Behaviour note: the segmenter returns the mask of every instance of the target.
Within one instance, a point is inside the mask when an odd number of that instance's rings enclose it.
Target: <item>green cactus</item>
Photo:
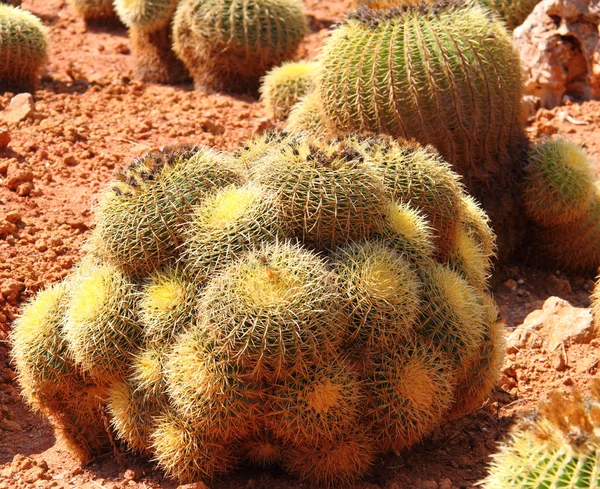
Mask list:
[[[173,32],[173,49],[192,74],[197,88],[207,91],[253,91],[258,89],[260,79],[269,69],[291,58],[305,35],[306,27],[302,4],[296,0],[270,0],[245,2],[228,0],[181,0],[174,17]]]
[[[69,4],[74,11],[87,22],[92,21],[91,22],[112,19],[116,16],[112,0],[68,0]]]
[[[138,292],[138,287],[117,269],[109,265],[90,265],[79,270],[73,280],[66,312],[66,319],[64,328],[69,352],[82,372],[101,384],[109,385],[116,379],[124,377],[127,373],[132,354],[140,344],[142,334],[141,327],[136,317],[136,303]]]
[[[375,9],[361,8],[350,14],[345,22],[328,38],[319,58],[320,68],[318,88],[328,122],[341,131],[384,133],[397,138],[413,138],[423,144],[432,144],[463,178],[469,191],[482,202],[492,219],[503,244],[501,250],[507,257],[518,245],[523,226],[517,188],[526,140],[520,123],[521,73],[518,54],[505,28],[484,9],[470,2],[440,0],[399,7]]]
[[[214,189],[240,182],[243,178],[229,157],[211,150],[184,146],[180,147],[168,147],[158,152],[150,153],[136,160],[117,175],[117,181],[109,185],[103,194],[95,216],[97,241],[102,247],[103,252],[109,260],[128,272],[137,275],[147,274],[175,259],[183,239],[183,227],[193,209]]]
[[[284,460],[284,466],[290,472],[307,481],[311,485],[330,487],[332,486],[349,487],[356,479],[365,475],[373,463],[376,451],[373,441],[366,433],[366,429],[360,425],[349,432],[345,433],[333,441],[324,440],[316,444],[299,447],[293,447],[287,451]]]
[[[565,225],[581,219],[588,209],[595,195],[594,185],[595,179],[593,169],[586,153],[578,146],[563,138],[552,140],[550,139],[532,148],[529,153],[529,161],[525,169],[525,176],[523,186],[523,200],[528,216],[538,225],[549,228],[559,225]]]
[[[542,403],[539,409],[532,418],[523,420],[515,426],[511,437],[493,457],[488,476],[480,483],[484,489],[591,488],[600,487],[600,417],[600,383],[596,380],[592,383],[590,399],[586,400],[576,390],[569,396],[556,392],[552,393],[548,402]]]
[[[158,83],[180,83],[186,81],[189,77],[187,70],[171,49],[172,41],[171,21],[179,0],[114,0],[115,9],[120,19],[128,28],[138,77],[144,81]]]
[[[328,355],[332,354],[347,335],[347,319],[339,307],[342,300],[334,276],[322,258],[298,245],[278,243],[271,245],[266,245],[233,264],[209,284],[199,306],[204,312],[205,323],[202,327],[214,351],[229,363],[237,364],[248,374],[257,379],[277,378],[303,371],[321,362]]]
[[[334,267],[340,279],[341,288],[349,314],[351,339],[355,341],[369,351],[386,350],[412,334],[421,306],[420,302],[421,282],[417,273],[409,261],[379,241],[354,244],[338,249],[334,258]]]
[[[455,385],[455,377],[449,362],[443,353],[421,340],[413,339],[372,358],[366,370],[366,384],[370,401],[367,408],[366,415],[371,422],[371,432],[380,450],[397,452],[420,441],[438,425],[452,402]]]
[[[47,58],[48,46],[49,41],[46,28],[39,18],[25,10],[7,5],[0,4],[0,94],[6,91],[29,92],[34,91],[38,75]]]
[[[288,62],[284,63],[280,66],[274,68],[264,76],[260,90],[261,99],[269,116],[274,119],[286,119],[292,107],[303,97],[314,90],[315,86],[315,79],[318,63],[307,61],[299,61],[297,62]]]
[[[285,130],[293,134],[304,135],[316,139],[334,137],[335,133],[327,126],[322,110],[322,104],[318,92],[315,90],[305,96],[291,108],[287,121],[285,125]]]
[[[506,24],[509,30],[513,30],[524,22],[528,16],[534,9],[535,6],[542,0],[478,0],[478,3],[483,6],[488,8],[498,15]]]
[[[350,241],[369,237],[382,226],[384,214],[388,199],[383,186],[375,171],[363,162],[363,157],[353,148],[341,142],[316,146],[303,139],[290,138],[279,146],[279,151],[274,151],[265,156],[261,164],[250,170],[260,184],[275,194],[282,210],[282,216],[297,237],[318,248],[332,247]]]
[[[473,239],[474,239],[481,248],[485,256],[490,258],[496,255],[497,248],[496,245],[496,237],[491,227],[489,218],[476,200],[471,196],[466,194],[462,196],[461,216],[461,220],[463,228],[469,235]]]
[[[465,279],[461,275],[445,265],[432,263],[426,268],[422,269],[423,280],[424,284],[423,303],[419,333],[428,338],[436,345],[443,350],[457,363],[461,363],[478,349],[482,342],[484,334],[485,309],[480,299],[480,293]]]
[[[249,250],[263,243],[273,242],[285,236],[285,222],[282,218],[280,208],[274,196],[255,184],[250,183],[244,186],[232,186],[222,189],[205,200],[195,211],[191,218],[182,254],[182,259],[188,273],[199,283],[205,283],[217,272]]]
[[[199,480],[212,478],[216,475],[227,472],[237,465],[237,460],[233,454],[233,448],[230,443],[226,443],[205,434],[192,422],[172,411],[167,409],[156,421],[156,427],[151,435],[151,450],[154,455],[154,459],[165,472],[168,477],[173,477],[184,483],[189,483]]]
[[[355,367],[346,359],[336,358],[334,362],[329,362],[285,379],[281,383],[276,383],[267,399],[267,411],[272,413],[267,419],[267,427],[284,445],[303,446],[311,446],[326,440],[333,442],[348,432],[359,422],[363,403],[366,398],[362,382]]]
[[[470,233],[468,229],[461,224],[457,232],[455,239],[449,252],[447,262],[450,267],[461,274],[468,280],[470,284],[479,289],[484,290],[488,287],[488,281],[491,275],[492,266],[491,257],[487,256],[476,238]]]
[[[143,328],[143,337],[146,344],[153,345],[167,343],[177,334],[188,329],[195,323],[196,315],[196,303],[198,296],[197,284],[179,270],[174,267],[152,273],[142,287],[139,307],[140,311],[139,318]]]

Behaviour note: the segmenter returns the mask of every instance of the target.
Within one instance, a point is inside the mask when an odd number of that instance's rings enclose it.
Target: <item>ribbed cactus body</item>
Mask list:
[[[238,0],[182,0],[176,11],[173,28],[174,50],[191,72],[197,87],[207,91],[220,90],[245,91],[258,89],[259,79],[271,68],[292,57],[305,34],[306,28],[302,4],[294,0],[272,0],[243,2]]]
[[[115,13],[112,0],[68,0],[70,5],[80,17],[87,21],[93,21],[113,18],[115,17]]]
[[[166,27],[170,22],[179,0],[114,0],[114,7],[121,21],[129,28],[134,27],[149,32],[157,30]]]
[[[165,148],[165,150],[147,155],[137,160],[117,176],[118,181],[104,193],[96,213],[96,232],[104,253],[111,262],[133,274],[146,274],[175,259],[178,253],[178,247],[183,240],[183,226],[194,206],[200,203],[213,189],[240,182],[242,178],[228,157],[206,149],[190,148]]]
[[[9,91],[28,91],[33,92],[40,70],[47,59],[48,43],[46,28],[39,18],[25,10],[7,5],[0,4],[0,92]]]
[[[292,107],[303,97],[314,90],[315,86],[315,79],[318,66],[316,62],[302,61],[296,62],[286,62],[268,72],[263,79],[260,90],[261,94],[261,99],[269,116],[275,119],[286,119]]]
[[[600,487],[600,447],[598,411],[600,407],[600,386],[597,380],[591,384],[592,396],[586,400],[578,391],[569,396],[553,393],[548,402],[542,404],[532,419],[518,423],[509,441],[500,447],[500,451],[494,455],[487,478],[479,484],[486,489],[588,488]]]
[[[512,30],[522,24],[540,1],[541,0],[478,0],[479,4],[490,9],[500,17],[506,24],[509,29]]]
[[[318,92],[315,90],[305,96],[291,108],[285,127],[285,130],[293,134],[300,134],[315,138],[333,137],[336,134],[328,126],[322,110],[322,104]]]
[[[492,266],[491,257],[487,256],[479,240],[469,232],[467,228],[461,224],[458,229],[457,233],[448,254],[448,263],[451,268],[460,273],[474,286],[482,290],[486,289],[488,285],[488,281],[491,275]]]
[[[504,243],[502,251],[508,256],[515,248],[522,232],[521,213],[516,186],[523,159],[524,136],[519,121],[521,90],[521,76],[518,55],[504,27],[480,7],[453,2],[434,2],[413,6],[377,9],[362,8],[349,16],[346,22],[333,32],[319,58],[321,69],[318,88],[325,113],[331,124],[342,132],[386,133],[398,138],[413,138],[423,144],[432,144],[464,179],[467,188],[481,201],[493,220],[498,233]]]

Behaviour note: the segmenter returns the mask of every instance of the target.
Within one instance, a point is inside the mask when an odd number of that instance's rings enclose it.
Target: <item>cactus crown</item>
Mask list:
[[[394,2],[383,2],[379,5],[375,3],[368,6],[361,6],[356,10],[347,15],[346,22],[356,20],[363,25],[374,28],[379,26],[383,22],[389,21],[401,16],[406,13],[413,13],[422,16],[430,15],[437,16],[444,12],[459,8],[465,7],[469,3],[465,0],[435,0],[433,1],[428,1],[410,2],[402,4],[394,5]]]
[[[133,27],[150,31],[154,31],[163,28],[170,22],[173,13],[179,0],[114,0],[114,7],[121,21],[128,27]]]

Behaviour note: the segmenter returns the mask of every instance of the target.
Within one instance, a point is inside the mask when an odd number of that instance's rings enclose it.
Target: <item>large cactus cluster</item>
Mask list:
[[[600,191],[588,156],[582,148],[564,138],[542,141],[531,149],[523,183],[523,201],[528,216],[532,222],[529,241],[539,263],[576,272],[595,271],[600,263],[600,225],[598,221],[600,214]]]
[[[40,71],[47,59],[48,39],[45,27],[39,18],[27,11],[20,8],[0,3],[0,93],[7,91],[33,91]]]
[[[501,447],[500,452],[494,455],[489,474],[482,484],[485,489],[592,488],[600,487],[600,382],[596,380],[591,386],[591,395],[586,399],[576,390],[569,396],[555,392],[551,395],[550,400],[542,405],[536,414],[517,425],[509,442]]]
[[[485,290],[495,241],[484,212],[464,191],[457,176],[433,149],[391,140],[351,137],[331,142],[317,142],[284,133],[272,133],[253,140],[231,155],[189,145],[148,154],[124,168],[101,195],[85,257],[70,278],[38,294],[17,319],[12,338],[19,379],[27,402],[47,415],[81,456],[91,456],[109,442],[108,429],[134,451],[151,455],[168,475],[187,482],[225,472],[245,460],[258,465],[277,464],[312,483],[331,485],[350,481],[366,473],[376,453],[401,450],[420,441],[444,420],[462,415],[483,403],[496,379],[504,350],[496,305]]]

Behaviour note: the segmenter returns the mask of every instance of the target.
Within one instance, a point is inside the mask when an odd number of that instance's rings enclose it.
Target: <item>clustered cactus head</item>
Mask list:
[[[174,17],[173,32],[173,49],[189,70],[198,88],[207,91],[228,91],[241,92],[258,90],[259,80],[268,70],[292,57],[307,31],[302,4],[296,0],[269,0],[244,2],[217,0],[181,0]]]
[[[47,59],[48,43],[46,28],[38,17],[25,10],[8,5],[0,4],[0,93],[6,91],[24,91],[33,92],[40,71]]]
[[[485,290],[493,239],[485,215],[464,190],[446,163],[430,149],[385,138],[348,137],[340,140],[314,141],[298,135],[271,133],[255,138],[231,155],[185,146],[147,154],[125,168],[109,186],[96,215],[97,229],[88,246],[89,254],[69,279],[37,295],[16,323],[12,338],[18,375],[29,404],[46,414],[84,458],[95,454],[113,436],[140,454],[152,457],[169,476],[188,482],[221,474],[246,461],[261,466],[277,464],[311,484],[347,484],[366,473],[378,453],[401,450],[419,442],[446,419],[463,414],[484,402],[498,375],[503,351],[496,306]]]
[[[179,0],[115,0],[114,5],[116,12],[123,23],[128,27],[135,63],[136,72],[139,78],[147,82],[162,83],[180,83],[186,81],[189,77],[187,70],[171,49],[172,40],[171,21]]]
[[[427,2],[376,5],[372,8],[362,7],[351,13],[327,40],[319,58],[317,86],[327,126],[339,134],[351,132],[385,134],[434,146],[464,179],[467,189],[480,200],[491,217],[502,245],[499,249],[507,256],[518,247],[523,229],[522,214],[516,187],[523,161],[526,141],[519,119],[522,87],[519,57],[504,26],[485,9],[470,1],[438,0]]]
[[[286,119],[292,107],[303,97],[314,90],[315,86],[315,78],[318,67],[317,63],[306,61],[299,61],[297,62],[287,62],[270,70],[263,79],[260,90],[261,94],[261,99],[269,116],[275,119]]]
[[[529,419],[523,420],[515,429],[510,440],[500,448],[500,452],[492,456],[489,474],[482,484],[485,489],[518,489],[548,487],[594,488],[600,486],[600,472],[598,468],[600,464],[600,382],[596,380],[591,383],[589,398],[585,398],[575,389],[569,396],[556,392],[551,395],[549,401],[542,403],[538,411]]]
[[[102,21],[102,20],[115,18],[116,16],[112,0],[68,0],[70,5],[76,13],[86,21]]]
[[[323,114],[322,105],[318,91],[314,90],[303,97],[295,104],[291,107],[285,126],[285,130],[293,134],[302,134],[316,139],[323,138],[330,138],[335,136],[335,131],[328,127],[327,123]]]
[[[528,216],[534,225],[531,231],[531,240],[539,257],[539,263],[571,271],[594,271],[600,262],[600,226],[597,221],[600,214],[600,192],[588,156],[583,149],[563,138],[547,140],[536,145],[530,151],[523,184],[523,201]]]
[[[502,19],[510,30],[512,30],[522,24],[540,1],[541,0],[478,0],[479,4],[490,9]]]

